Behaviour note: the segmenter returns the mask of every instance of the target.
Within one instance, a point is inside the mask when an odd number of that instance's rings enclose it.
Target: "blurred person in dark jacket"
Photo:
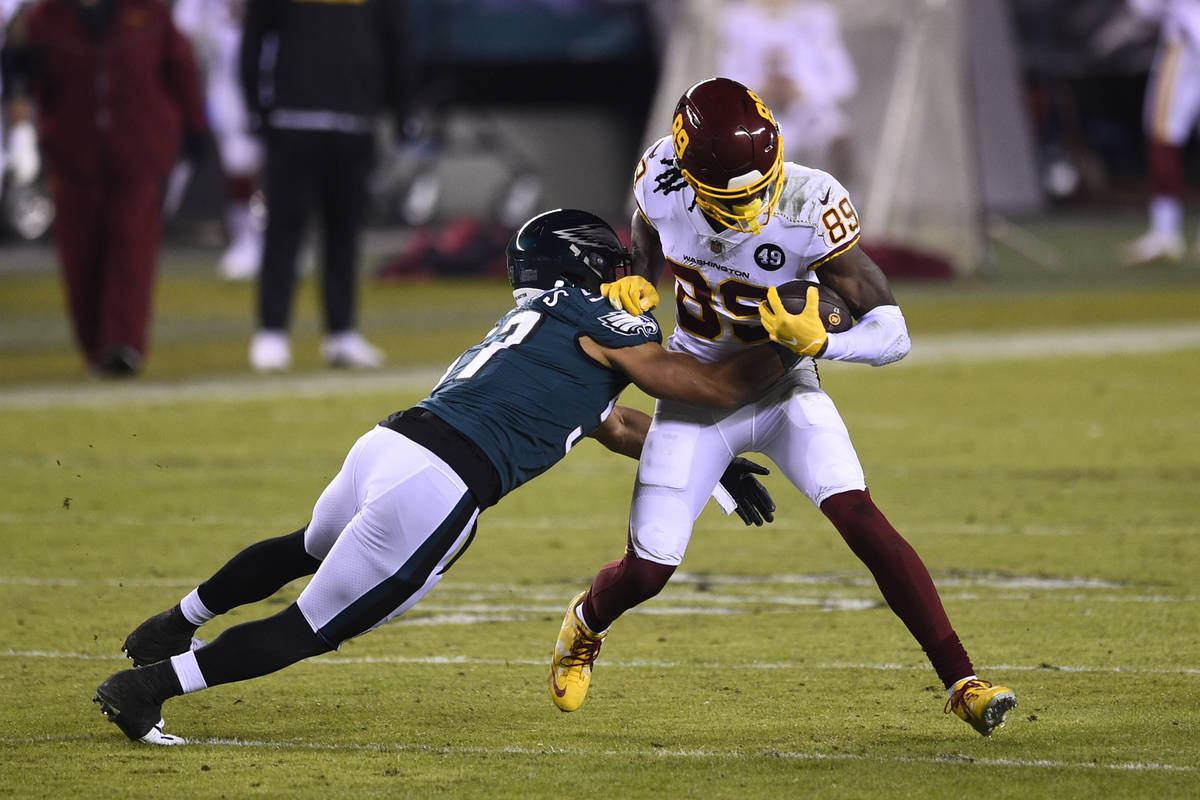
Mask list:
[[[159,0],[43,0],[31,8],[18,49],[17,68],[36,107],[40,144],[48,166],[56,212],[54,232],[74,334],[93,376],[127,376],[139,373],[146,352],[161,226],[164,181],[180,154],[196,160],[204,144],[205,118],[191,48],[173,25],[166,5]]]
[[[251,342],[249,361],[257,371],[283,371],[292,365],[289,332],[296,279],[296,263],[310,212],[315,206],[323,232],[321,281],[325,333],[320,355],[332,366],[372,368],[382,365],[385,354],[365,340],[356,327],[356,277],[360,234],[367,205],[367,181],[372,164],[376,115],[388,105],[401,121],[406,116],[409,49],[405,3],[400,0],[249,0],[241,50],[241,79],[248,107],[265,139],[267,224],[259,282],[258,329]]]

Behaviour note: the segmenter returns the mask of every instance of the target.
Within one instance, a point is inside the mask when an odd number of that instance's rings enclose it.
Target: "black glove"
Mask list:
[[[776,506],[767,490],[754,475],[768,475],[771,470],[745,458],[737,457],[731,462],[720,479],[721,486],[728,491],[737,503],[736,512],[747,526],[753,525],[760,526],[767,522],[772,522]]]

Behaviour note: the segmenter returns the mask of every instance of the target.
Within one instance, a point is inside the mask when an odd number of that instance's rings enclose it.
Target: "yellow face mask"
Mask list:
[[[736,218],[740,220],[748,231],[755,235],[761,232],[763,221],[759,219],[765,207],[760,197],[754,197],[746,204],[732,204],[731,208]]]
[[[776,159],[768,174],[739,187],[723,189],[701,183],[686,170],[681,170],[682,175],[695,190],[697,203],[703,212],[719,224],[736,231],[758,234],[774,213],[779,201],[784,175],[783,148],[782,137],[780,137]]]

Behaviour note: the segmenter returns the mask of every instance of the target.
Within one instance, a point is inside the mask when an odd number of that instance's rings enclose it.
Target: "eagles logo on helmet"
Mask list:
[[[506,249],[507,270],[510,283],[519,302],[533,295],[564,283],[598,293],[601,284],[611,282],[628,274],[631,262],[629,254],[614,231],[604,220],[588,212],[571,209],[557,209],[539,215],[526,222],[512,237]]]
[[[694,85],[683,94],[676,107],[672,128],[676,164],[683,177],[695,192],[697,205],[715,223],[730,229],[757,234],[770,219],[778,203],[784,173],[782,139],[772,113],[750,89],[728,78],[711,78]]]

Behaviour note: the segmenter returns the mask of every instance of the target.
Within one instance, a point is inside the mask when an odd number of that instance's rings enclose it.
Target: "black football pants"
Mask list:
[[[373,159],[373,138],[370,134],[274,129],[267,134],[265,184],[267,220],[259,286],[259,328],[284,331],[289,329],[296,281],[297,261],[311,211],[315,210],[320,224],[322,247],[321,283],[325,330],[332,334],[355,328],[356,269],[360,252],[359,239],[367,205],[367,182]]]

